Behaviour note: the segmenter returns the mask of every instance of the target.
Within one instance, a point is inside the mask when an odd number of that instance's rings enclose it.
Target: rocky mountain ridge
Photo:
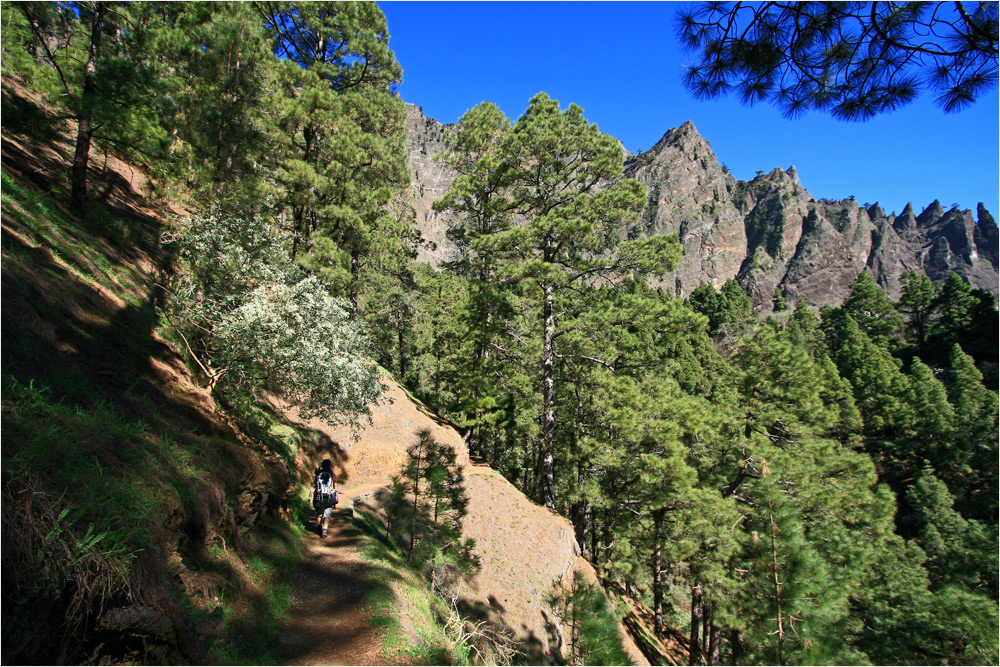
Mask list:
[[[442,197],[457,174],[441,160],[437,159],[446,149],[444,138],[448,127],[424,116],[420,107],[407,103],[407,130],[406,147],[408,152],[411,181],[410,202],[416,212],[416,225],[427,243],[418,249],[418,259],[436,265],[454,254],[454,247],[444,234],[455,218],[452,214],[435,212],[432,207],[434,201]]]
[[[945,278],[951,270],[961,274],[971,285],[998,293],[998,224],[981,203],[976,212],[954,208],[946,211],[936,199],[918,215],[910,204],[899,214],[888,214],[877,204],[859,204],[853,197],[838,201],[813,198],[804,188],[794,167],[763,172],[750,181],[737,180],[721,163],[690,120],[678,128],[669,130],[653,148],[638,155],[626,155],[625,175],[641,181],[647,188],[649,203],[641,218],[638,234],[678,233],[686,253],[678,267],[658,283],[685,298],[703,281],[718,287],[735,278],[750,296],[757,311],[771,312],[776,289],[791,305],[801,300],[812,306],[842,303],[851,281],[863,270],[868,271],[893,299],[899,299],[904,271],[922,272],[935,280]],[[408,146],[413,181],[411,199],[421,233],[432,244],[422,250],[420,259],[436,265],[456,252],[445,233],[454,216],[433,211],[432,202],[443,194],[455,175],[436,157],[446,150],[444,139],[448,127],[424,116],[419,107],[407,104]]]

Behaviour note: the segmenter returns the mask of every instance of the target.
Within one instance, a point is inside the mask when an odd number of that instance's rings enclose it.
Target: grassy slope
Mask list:
[[[3,379],[3,662],[99,661],[195,662],[210,659],[245,663],[267,661],[269,619],[280,613],[287,591],[277,582],[295,567],[295,525],[275,519],[286,502],[295,437],[249,439],[220,416],[210,396],[196,385],[157,316],[157,277],[170,262],[158,243],[165,214],[149,204],[149,183],[142,173],[108,156],[94,155],[91,188],[95,201],[82,220],[66,211],[65,167],[70,151],[66,129],[19,87],[5,80],[3,99],[2,367]],[[229,641],[240,634],[256,637],[258,647]]]

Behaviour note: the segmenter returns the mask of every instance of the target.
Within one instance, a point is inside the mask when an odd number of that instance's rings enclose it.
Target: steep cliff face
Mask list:
[[[678,233],[684,247],[684,258],[678,268],[665,278],[663,285],[686,297],[703,280],[718,288],[737,273],[747,254],[748,240],[741,206],[746,206],[748,193],[719,163],[707,142],[699,135],[690,121],[679,128],[669,131],[650,151],[630,159],[625,174],[645,183],[649,197],[649,204],[643,216],[643,233]]]
[[[410,203],[414,207],[417,227],[427,243],[418,250],[418,259],[435,265],[450,258],[454,249],[444,234],[453,218],[452,214],[435,212],[432,207],[433,202],[444,194],[457,174],[438,158],[446,149],[444,140],[448,127],[424,116],[420,108],[411,104],[406,104],[407,114],[407,147],[411,177]]]
[[[802,300],[809,305],[839,304],[847,295],[850,283],[862,269],[869,271],[893,299],[899,298],[903,271],[923,272],[936,281],[955,270],[976,286],[997,292],[997,223],[981,204],[976,221],[969,210],[944,210],[936,200],[917,216],[909,204],[899,216],[885,213],[877,204],[862,207],[852,198],[839,201],[816,200],[803,187],[794,167],[762,173],[749,182],[736,180],[720,165],[710,147],[690,122],[668,132],[651,150],[628,160],[625,174],[644,182],[651,197],[645,217],[645,233],[679,233],[686,252],[679,267],[665,282],[680,296],[687,296],[702,281],[718,286],[733,277],[746,289],[758,311],[770,312],[776,288],[792,303]]]
[[[998,292],[998,228],[994,217],[980,204],[975,217],[970,210],[945,210],[936,200],[917,216],[910,204],[898,215],[885,213],[878,204],[860,206],[853,198],[838,201],[814,199],[804,188],[793,165],[787,170],[776,168],[749,181],[736,180],[721,163],[690,121],[670,131],[650,150],[627,158],[625,175],[643,182],[650,198],[637,234],[678,233],[685,251],[679,266],[658,283],[685,298],[703,281],[718,287],[735,278],[748,292],[757,311],[771,312],[776,288],[791,305],[801,300],[812,306],[841,303],[857,273],[866,269],[894,300],[899,298],[904,271],[924,272],[935,281],[957,271],[974,286]],[[455,174],[434,157],[443,152],[445,127],[424,117],[418,108],[408,104],[410,164],[414,176],[412,201],[423,236],[436,245],[423,250],[420,258],[435,264],[450,257],[454,250],[444,234],[452,216],[433,212],[430,204],[446,190]]]

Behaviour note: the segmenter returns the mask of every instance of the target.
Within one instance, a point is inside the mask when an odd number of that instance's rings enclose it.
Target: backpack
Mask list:
[[[317,503],[327,503],[332,504],[336,502],[336,492],[334,488],[335,477],[331,469],[321,469],[317,474],[315,495]]]

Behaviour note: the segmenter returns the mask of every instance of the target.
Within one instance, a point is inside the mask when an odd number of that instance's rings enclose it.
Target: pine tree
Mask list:
[[[436,441],[427,429],[416,432],[416,441],[407,449],[407,458],[400,472],[393,478],[387,510],[389,534],[397,533],[408,559],[419,564],[444,556],[451,565],[464,569],[475,566],[470,556],[471,542],[461,540],[461,523],[467,512],[468,500],[462,481],[462,471],[453,448]]]
[[[541,495],[545,506],[555,508],[556,374],[557,303],[573,306],[564,293],[568,288],[583,288],[597,280],[610,280],[638,271],[661,271],[678,260],[679,248],[675,238],[654,237],[646,241],[621,241],[626,225],[637,216],[646,200],[642,186],[634,180],[621,180],[623,154],[619,145],[584,119],[581,109],[573,104],[563,113],[556,102],[543,93],[532,98],[528,109],[507,133],[502,117],[485,105],[468,118],[475,126],[459,139],[467,156],[452,155],[453,162],[477,165],[472,178],[464,179],[443,206],[461,206],[480,218],[477,243],[498,258],[497,274],[526,284],[540,305],[542,394]],[[500,208],[473,210],[458,200],[467,201],[470,196],[499,203]],[[504,229],[504,215],[519,215],[523,223]],[[498,134],[502,134],[498,149],[489,148]],[[506,186],[492,179],[491,174],[502,174]],[[485,161],[477,156],[483,151],[492,151]],[[503,165],[496,164],[496,154],[502,155]]]
[[[208,211],[232,214],[261,212],[264,195],[270,192],[260,166],[273,160],[269,149],[274,143],[268,118],[272,116],[276,82],[274,72],[278,62],[270,48],[270,41],[256,9],[249,3],[191,3],[162,6],[163,15],[153,39],[158,56],[154,66],[163,94],[157,99],[156,108],[162,115],[172,138],[169,153],[175,174],[186,182]]]
[[[994,340],[999,320],[996,304],[996,297],[985,290],[973,289],[956,273],[951,273],[941,286],[933,305],[936,316],[924,351],[932,365],[943,366],[947,363],[952,344],[959,344],[964,352],[975,358],[977,366],[984,375],[988,386],[995,389],[997,385],[996,373],[998,354]]]
[[[800,300],[786,325],[786,329],[792,343],[798,346],[804,347],[815,361],[828,354],[828,352],[821,326],[820,320],[812,309]]]
[[[783,294],[779,286],[776,286],[773,298],[773,308],[774,312],[781,312],[786,311],[788,307]]]
[[[983,386],[982,377],[970,356],[963,353],[957,344],[951,349],[951,363],[946,379],[949,400],[954,409],[953,446],[957,460],[956,476],[948,480],[949,488],[956,497],[956,503],[965,517],[995,523],[997,515],[998,487],[998,427],[997,394]]]
[[[714,333],[725,335],[742,332],[748,324],[754,320],[752,304],[748,296],[735,280],[729,279],[718,292],[708,283],[700,283],[688,298],[688,303],[697,311],[709,317],[710,327]]]
[[[850,316],[845,315],[842,326],[837,329],[835,336],[841,340],[833,347],[832,356],[842,376],[851,382],[854,389],[855,400],[864,422],[865,435],[872,440],[891,440],[895,433],[894,429],[907,420],[905,397],[908,382],[896,362],[886,350],[873,342]]]
[[[893,507],[888,489],[878,486],[872,461],[841,443],[850,440],[850,424],[857,424],[857,415],[845,386],[824,357],[818,365],[803,347],[792,346],[788,334],[768,323],[732,358],[738,371],[739,411],[732,442],[716,456],[730,473],[721,494],[735,498],[745,518],[740,527],[747,531],[748,545],[730,567],[739,574],[733,615],[741,627],[739,649],[752,659],[772,664],[802,662],[859,661],[859,655],[850,647],[829,640],[851,625],[847,595],[854,590],[877,551],[869,538],[891,530]]]
[[[914,509],[913,522],[917,529],[917,539],[928,558],[926,565],[933,589],[954,585],[965,591],[983,590],[995,601],[997,596],[998,570],[995,555],[998,549],[996,527],[989,527],[977,521],[966,520],[953,507],[954,499],[944,483],[935,476],[933,469],[928,466],[923,469],[919,478],[907,491],[907,500]]]
[[[997,662],[998,649],[995,628],[998,622],[996,605],[985,597],[949,586],[931,593],[927,572],[922,565],[926,557],[920,546],[891,534],[880,544],[878,558],[872,564],[866,582],[852,594],[852,613],[860,621],[847,639],[867,655],[872,664],[992,664]]]
[[[933,325],[933,317],[937,288],[927,275],[906,271],[902,276],[903,292],[898,306],[901,313],[907,316],[907,333],[909,341],[919,348],[925,343]]]
[[[915,357],[908,375],[907,391],[904,399],[908,406],[907,412],[910,416],[904,426],[904,432],[898,436],[900,454],[915,457],[913,467],[921,467],[924,460],[937,467],[950,470],[963,467],[963,455],[952,447],[952,431],[954,420],[954,412],[948,400],[944,384],[935,377],[933,371]]]
[[[145,8],[108,2],[95,1],[64,3],[17,3],[16,8],[5,6],[5,17],[13,19],[15,10],[19,15],[16,25],[7,24],[12,40],[5,39],[5,53],[27,45],[34,58],[26,58],[19,52],[14,58],[35,86],[67,109],[76,123],[75,147],[70,166],[70,206],[81,214],[88,199],[88,183],[91,146],[96,139],[124,154],[158,157],[165,133],[156,119],[151,102],[154,81],[149,50],[150,27],[148,20],[138,20],[133,12],[142,12]],[[22,39],[22,45],[13,46],[12,39]]]
[[[458,249],[458,255],[446,268],[469,278],[471,290],[466,325],[472,348],[465,371],[458,378],[462,385],[456,389],[465,396],[461,424],[466,427],[466,441],[482,450],[486,434],[500,400],[495,377],[503,372],[497,364],[509,354],[500,342],[512,315],[503,280],[497,273],[498,261],[490,247],[494,237],[510,227],[515,206],[511,193],[513,170],[505,150],[511,123],[495,104],[484,102],[466,113],[460,120],[457,129],[449,138],[449,151],[444,158],[458,175],[442,198],[434,202],[435,211],[451,210],[460,216],[447,233]]]
[[[951,272],[945,280],[934,303],[934,307],[938,312],[938,317],[935,323],[933,334],[936,339],[953,342],[960,332],[971,324],[971,310],[975,303],[970,287],[957,273]]]
[[[744,104],[771,101],[787,116],[796,116],[810,109],[827,111],[839,119],[864,120],[912,102],[920,92],[932,91],[939,106],[947,112],[961,110],[997,84],[997,7],[986,3],[967,9],[960,5],[955,13],[941,13],[922,5],[834,5],[798,6],[775,1],[749,5],[744,3],[708,3],[680,11],[678,18],[679,38],[686,47],[697,52],[698,62],[688,68],[684,78],[686,87],[697,97],[710,99],[735,92]]]
[[[882,347],[888,348],[898,337],[904,322],[884,292],[867,272],[862,271],[850,285],[850,292],[842,306],[843,311],[855,320],[858,326],[873,342]]]
[[[324,2],[299,4],[263,3],[257,5],[274,39],[274,52],[285,59],[279,71],[280,93],[277,124],[285,138],[284,151],[277,164],[276,177],[286,191],[286,202],[292,215],[293,257],[303,251],[320,255],[312,261],[332,269],[324,277],[344,285],[341,290],[351,303],[352,317],[357,317],[361,273],[372,257],[382,252],[405,253],[412,238],[408,218],[386,209],[396,193],[408,184],[405,151],[405,109],[401,100],[392,94],[391,86],[400,80],[401,70],[388,46],[388,35],[384,16],[374,3]],[[312,246],[313,235],[329,241]]]

